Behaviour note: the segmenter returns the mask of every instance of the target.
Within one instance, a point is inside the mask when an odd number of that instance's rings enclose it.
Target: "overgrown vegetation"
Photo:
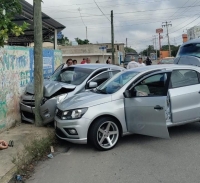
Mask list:
[[[51,152],[50,147],[51,146],[55,143],[55,137],[54,133],[48,133],[48,136],[46,137],[40,138],[36,138],[30,141],[30,143],[26,144],[24,150],[20,153],[17,154],[15,158],[14,156],[12,162],[13,163],[15,164],[17,168],[17,172],[16,173],[21,175],[27,178],[29,178],[31,172],[33,171],[35,162],[37,162],[41,160],[46,159],[47,155]]]
[[[77,38],[75,38],[75,41],[79,44],[77,45],[82,45],[89,44],[91,42],[87,39],[84,39],[84,40]]]
[[[10,35],[19,36],[23,34],[24,34],[24,32],[28,27],[29,24],[25,22],[21,25],[18,25],[12,21],[14,19],[15,15],[17,15],[21,14],[22,10],[21,3],[20,5],[20,0],[10,0],[12,1],[6,0],[1,0],[0,13],[0,47],[4,46],[5,43]]]

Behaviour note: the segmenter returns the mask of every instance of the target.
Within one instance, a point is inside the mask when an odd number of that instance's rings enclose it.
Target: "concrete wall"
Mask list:
[[[103,56],[102,55],[100,56],[63,56],[63,62],[65,63],[67,60],[68,59],[70,58],[74,60],[78,60],[77,61],[79,65],[80,63],[83,59],[84,58],[85,58],[89,57],[91,61],[91,63],[96,63],[97,60],[99,60],[102,65],[104,63],[105,65],[107,58],[108,60],[108,56],[104,56],[104,62],[103,60]]]
[[[76,59],[79,64],[82,60],[84,58],[90,57],[92,63],[95,63],[98,59],[101,63],[105,63],[109,56],[112,58],[112,55],[110,51],[108,54],[107,49],[111,49],[111,44],[109,43],[104,43],[102,44],[90,44],[86,45],[68,46],[59,46],[59,49],[62,50],[63,54],[63,59],[64,63],[68,58]],[[122,56],[123,58],[125,54],[124,49],[124,44],[122,44],[118,43],[120,44],[115,44],[115,64],[119,64],[120,63],[119,59],[123,60]],[[98,49],[102,46],[106,47],[106,49],[104,50]],[[103,56],[104,54],[104,58],[103,60]]]
[[[20,122],[20,114],[19,103],[21,94],[23,93],[26,86],[31,80],[31,76],[33,73],[33,59],[31,55],[33,50],[31,48],[19,47],[6,47],[0,49],[0,132],[7,128],[12,127],[16,123]],[[49,64],[48,69],[44,68],[44,71],[48,71],[45,75],[51,75],[54,69],[58,67],[62,62],[62,55],[61,51],[48,50],[44,50],[43,53],[45,61],[52,61],[50,66]],[[54,54],[50,56],[50,52]]]

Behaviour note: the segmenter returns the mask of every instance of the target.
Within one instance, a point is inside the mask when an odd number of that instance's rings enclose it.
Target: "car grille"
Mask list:
[[[27,112],[23,111],[22,114],[23,114],[25,118],[33,120],[35,120],[35,115],[32,113]]]
[[[66,138],[67,137],[60,129],[56,127],[56,131],[55,129],[57,135],[62,138]]]
[[[22,103],[26,105],[31,107],[35,107],[35,101],[33,100],[23,100]]]
[[[59,119],[63,119],[62,118],[63,111],[62,111],[59,109],[57,109],[57,111],[56,115]]]

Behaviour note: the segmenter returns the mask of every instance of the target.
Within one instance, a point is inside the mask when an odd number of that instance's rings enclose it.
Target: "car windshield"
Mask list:
[[[116,92],[120,89],[128,82],[138,74],[140,73],[138,72],[133,71],[129,71],[127,72],[119,73],[114,76],[110,79],[105,82],[97,88],[97,91],[104,94],[112,94]]]
[[[139,56],[137,55],[126,55],[124,61],[125,62],[130,62],[133,56],[134,57],[135,57],[136,62],[137,61]]]
[[[74,85],[78,85],[82,83],[93,71],[92,69],[84,68],[73,67],[69,67],[64,69],[59,72],[55,72],[50,78],[50,80],[55,81],[61,82]]]
[[[162,62],[160,63],[174,63],[174,59],[164,59],[160,61]]]
[[[181,47],[180,48],[178,53],[177,56],[185,56],[183,55],[193,56],[200,57],[200,43],[191,43],[193,44],[188,44]]]

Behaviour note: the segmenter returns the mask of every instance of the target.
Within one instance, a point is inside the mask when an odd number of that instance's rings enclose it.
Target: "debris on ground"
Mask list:
[[[52,153],[46,156],[49,158],[52,159],[53,157]]]

